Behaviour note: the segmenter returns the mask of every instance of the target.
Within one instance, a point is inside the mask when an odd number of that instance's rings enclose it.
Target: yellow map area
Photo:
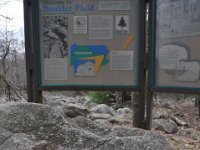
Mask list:
[[[104,55],[98,55],[100,56],[89,57],[82,59],[85,60],[95,60],[95,72],[96,74],[99,70],[103,61],[104,57]]]
[[[197,46],[198,44],[200,47],[200,38],[197,42]]]
[[[134,36],[132,35],[128,36],[128,37],[124,43],[123,46],[124,49],[128,49],[130,43],[134,40]]]

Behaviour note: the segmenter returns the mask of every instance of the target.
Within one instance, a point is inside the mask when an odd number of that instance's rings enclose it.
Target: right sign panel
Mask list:
[[[183,88],[189,88],[200,89],[200,0],[153,0],[153,30],[152,32],[153,36],[152,53],[153,57],[152,74],[152,81],[153,87]]]

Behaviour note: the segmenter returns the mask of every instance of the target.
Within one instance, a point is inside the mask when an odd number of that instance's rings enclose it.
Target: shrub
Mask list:
[[[89,96],[92,102],[94,102],[98,104],[105,104],[109,103],[109,96],[110,92],[106,91],[102,92],[96,91],[92,91],[88,93]]]

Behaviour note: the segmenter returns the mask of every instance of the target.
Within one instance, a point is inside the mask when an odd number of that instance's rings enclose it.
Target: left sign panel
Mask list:
[[[38,72],[38,76],[40,80],[41,86],[90,86],[99,87],[104,86],[111,87],[138,87],[139,72],[139,48],[138,31],[139,21],[138,12],[140,4],[138,0],[126,0],[124,1],[116,0],[37,0],[35,2],[36,20],[37,24],[36,29],[38,47],[37,45]]]

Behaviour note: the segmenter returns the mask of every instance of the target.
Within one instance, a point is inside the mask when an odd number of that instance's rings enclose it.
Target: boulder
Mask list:
[[[186,128],[188,129],[180,129],[177,133],[178,136],[181,136],[193,139],[194,140],[200,140],[200,131],[195,130],[197,129],[190,128]]]
[[[107,120],[111,118],[112,116],[109,114],[103,114],[95,113],[91,113],[91,115],[90,113],[88,117],[92,120],[103,119],[107,119]]]
[[[85,106],[90,109],[98,105],[97,103],[92,102],[90,98],[86,96],[85,99],[86,99],[83,104]]]
[[[159,105],[163,107],[163,108],[170,109],[174,110],[179,109],[179,105],[178,107],[177,104],[175,100],[175,98],[168,96],[170,95],[165,95],[164,97],[162,96],[157,97],[157,100],[156,100]]]
[[[35,147],[38,147],[43,140],[46,146],[50,144],[56,145],[58,147],[65,147],[66,150],[70,149],[71,150],[75,149],[78,147],[82,149],[92,148],[102,142],[98,136],[91,133],[85,130],[81,130],[75,126],[74,126],[73,122],[69,119],[66,120],[59,112],[55,111],[52,107],[38,104],[24,103],[13,103],[9,104],[0,105],[0,130],[3,130],[5,134],[1,134],[0,141],[0,149],[10,150],[12,146],[16,150],[31,150]],[[10,147],[8,143],[12,143]]]
[[[107,128],[112,128],[112,125],[108,120],[104,119],[98,119],[94,121],[96,123],[102,126],[109,127]]]
[[[103,145],[99,147],[99,150],[171,150],[173,149],[169,146],[166,146],[166,144],[169,145],[166,142],[164,137],[157,133],[152,133],[152,131],[147,131],[139,129],[133,128],[129,128],[115,127],[117,128],[113,128],[111,134],[114,137],[107,142]]]
[[[52,94],[48,95],[50,94],[46,95],[46,93],[43,97],[44,103],[45,104],[55,107],[56,107],[63,106],[61,105],[72,103],[70,102],[76,99],[74,98],[66,97],[62,95],[50,95]]]
[[[169,116],[168,112],[164,110],[158,110],[154,112],[153,115],[153,119],[159,119],[164,118],[168,118]]]
[[[182,107],[191,108],[192,108],[196,105],[195,104],[194,100],[190,100],[192,101],[188,101],[181,104]]]
[[[110,123],[118,125],[131,124],[132,124],[132,121],[130,120],[124,119],[126,118],[116,117],[111,117],[109,120]]]
[[[169,109],[176,110],[180,108],[176,105],[175,101],[171,101],[173,100],[169,101],[171,100],[165,102],[165,104],[164,102],[162,106],[167,109]]]
[[[84,117],[80,116],[78,117],[73,119],[74,123],[75,124],[77,128],[82,128],[80,129],[86,130],[96,135],[101,136],[108,135],[111,131],[111,129],[107,127],[99,125],[98,123],[93,122],[90,120]]]
[[[78,116],[82,116],[87,117],[87,116],[89,113],[88,109],[86,107],[75,104],[66,104],[62,106],[59,108],[59,110],[60,112],[68,117],[73,118],[77,117]]]
[[[171,148],[164,138],[160,135],[152,131],[147,131],[139,129],[119,128],[114,128],[112,129],[101,126],[84,117],[79,116],[74,118],[63,117],[60,112],[56,110],[49,106],[39,104],[25,103],[9,103],[0,105],[0,149],[3,150],[88,150],[92,149],[97,150],[147,150],[171,150]]]
[[[120,116],[125,116],[129,113],[131,113],[131,110],[128,108],[119,108],[117,111],[117,115]]]
[[[171,118],[177,125],[182,126],[186,126],[189,125],[185,122],[187,121],[185,121],[180,117],[176,116],[172,116]]]
[[[177,132],[178,131],[178,127],[177,127],[176,123],[171,120],[160,119],[157,119],[153,120],[153,129],[157,130],[164,131],[169,134],[173,134]]]
[[[89,101],[89,98],[85,96],[73,96],[73,94],[71,95],[67,94],[66,96],[65,94],[56,92],[57,93],[45,92],[44,92],[43,96],[43,100],[44,104],[46,104],[54,107],[58,107],[68,104],[66,105],[72,104],[76,104],[83,105]]]
[[[113,116],[116,114],[113,108],[108,106],[109,105],[103,104],[99,104],[101,105],[98,105],[92,108],[90,111],[93,113],[108,114],[112,115]]]
[[[113,124],[122,125],[123,123],[123,119],[118,117],[113,117],[109,119],[109,122]]]

